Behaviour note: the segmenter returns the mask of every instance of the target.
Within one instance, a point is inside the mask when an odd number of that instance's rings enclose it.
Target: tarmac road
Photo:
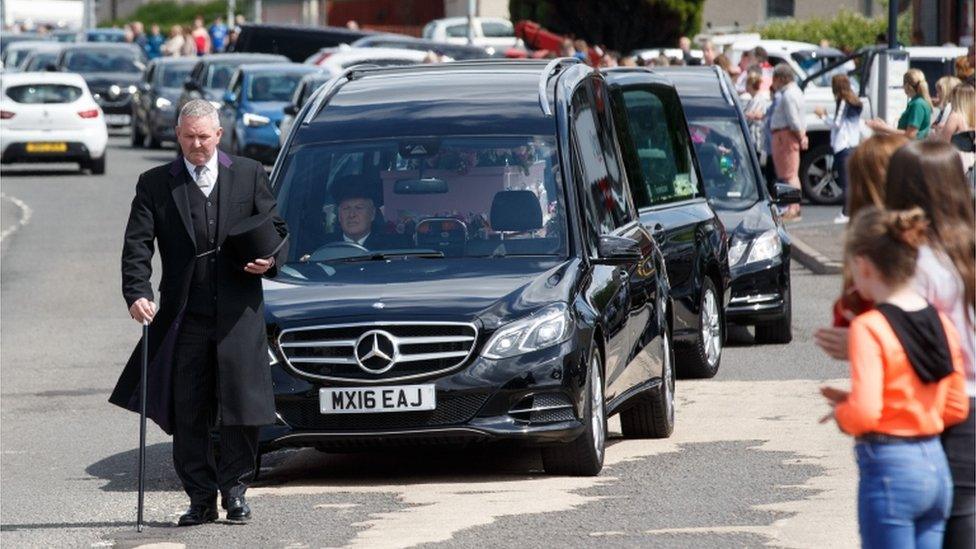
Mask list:
[[[2,169],[1,230],[6,231],[24,204],[31,213],[26,223],[2,238],[0,262],[0,482],[2,489],[0,544],[6,547],[65,546],[135,546],[164,542],[191,547],[294,547],[515,546],[686,547],[743,546],[856,547],[855,469],[850,441],[830,426],[816,424],[826,409],[815,389],[823,382],[846,376],[846,365],[827,360],[812,344],[812,330],[829,321],[829,305],[841,281],[835,276],[815,276],[801,268],[794,268],[794,343],[783,346],[751,346],[748,332],[736,330],[715,380],[679,382],[676,433],[668,440],[624,440],[615,419],[604,472],[594,479],[543,475],[537,452],[510,448],[443,449],[328,455],[310,449],[266,455],[261,479],[248,494],[256,518],[246,527],[220,523],[187,529],[173,527],[186,502],[171,465],[171,440],[155,427],[150,428],[146,532],[134,533],[137,417],[107,404],[106,399],[141,330],[127,315],[120,293],[119,262],[122,232],[138,173],[172,159],[173,151],[129,150],[126,137],[112,137],[106,176],[81,175],[73,167],[17,166]]]

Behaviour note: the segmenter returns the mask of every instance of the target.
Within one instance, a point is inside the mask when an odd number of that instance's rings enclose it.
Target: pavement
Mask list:
[[[788,345],[755,345],[748,329],[731,330],[718,375],[712,380],[678,380],[675,434],[664,440],[623,439],[617,419],[613,419],[605,469],[597,478],[546,476],[537,450],[499,446],[327,454],[309,448],[265,455],[260,479],[247,494],[256,517],[245,527],[222,522],[188,529],[173,526],[187,503],[171,465],[172,440],[154,426],[149,429],[145,532],[134,532],[138,417],[108,404],[106,400],[131,349],[137,344],[141,329],[127,316],[120,292],[121,237],[138,173],[172,159],[172,151],[130,150],[124,136],[114,136],[106,176],[82,175],[72,166],[13,166],[0,171],[4,200],[0,200],[0,225],[20,227],[3,239],[0,260],[0,482],[2,489],[0,547],[554,547],[724,547],[729,546],[856,547],[856,469],[849,439],[830,426],[816,423],[827,410],[816,390],[822,383],[845,385],[847,365],[827,359],[812,343],[812,332],[831,321],[829,306],[841,283],[837,275],[818,276],[797,263],[792,272],[795,341]],[[804,207],[804,220],[788,229],[811,240],[821,217],[830,222],[835,212]],[[18,201],[32,212],[25,224],[20,222]]]
[[[815,274],[840,274],[842,265],[844,232],[847,224],[835,224],[833,220],[840,211],[840,206],[820,206],[807,204],[802,207],[802,219],[786,224],[787,231],[793,239],[792,257],[802,265]]]

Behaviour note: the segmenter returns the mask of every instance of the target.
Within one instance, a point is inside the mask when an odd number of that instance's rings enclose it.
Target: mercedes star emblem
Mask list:
[[[380,330],[373,330],[363,333],[356,342],[355,351],[355,356],[358,364],[363,371],[373,374],[381,374],[390,370],[395,364],[398,353],[396,338],[390,333]]]

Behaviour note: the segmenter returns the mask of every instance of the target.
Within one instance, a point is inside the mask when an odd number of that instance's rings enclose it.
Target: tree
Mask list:
[[[509,7],[512,20],[516,22],[525,19],[535,21],[550,31],[586,40],[589,44],[599,44],[624,53],[635,49],[649,47],[676,46],[679,37],[683,35],[691,36],[700,30],[702,9],[704,0],[509,0]]]

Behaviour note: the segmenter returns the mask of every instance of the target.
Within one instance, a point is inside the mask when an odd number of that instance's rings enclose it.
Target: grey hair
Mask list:
[[[785,62],[781,62],[774,67],[773,72],[773,78],[780,78],[786,81],[791,82],[795,80],[795,75],[791,67]]]
[[[177,122],[177,126],[180,126],[185,118],[190,118],[209,117],[215,129],[220,126],[219,118],[217,109],[209,101],[202,99],[194,99],[189,101],[181,108]]]

